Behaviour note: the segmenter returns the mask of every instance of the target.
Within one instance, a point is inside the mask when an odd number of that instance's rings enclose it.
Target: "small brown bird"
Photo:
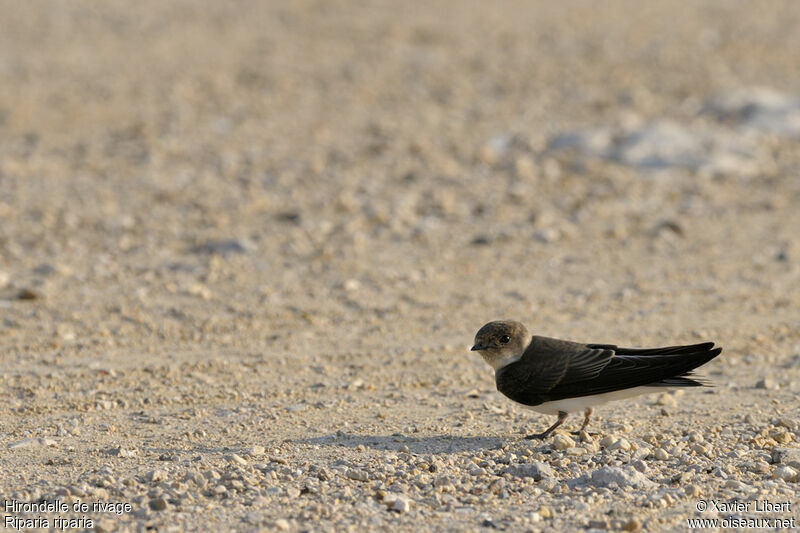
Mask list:
[[[586,344],[538,336],[530,336],[524,325],[515,321],[492,321],[481,327],[477,333],[471,350],[478,351],[487,363],[494,368],[497,390],[512,400],[541,413],[558,415],[556,423],[542,433],[530,435],[526,439],[545,438],[564,422],[570,412],[584,410],[584,420],[580,432],[587,427],[594,406],[611,401],[664,390],[665,387],[697,387],[705,384],[692,378],[691,371],[718,356],[723,351],[711,342],[692,345],[642,349],[620,347],[608,344]]]

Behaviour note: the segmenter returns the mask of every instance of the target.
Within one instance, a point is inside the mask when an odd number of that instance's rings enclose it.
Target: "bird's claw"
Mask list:
[[[539,434],[534,434],[528,435],[523,438],[526,440],[543,440],[549,435],[545,433],[537,433]]]

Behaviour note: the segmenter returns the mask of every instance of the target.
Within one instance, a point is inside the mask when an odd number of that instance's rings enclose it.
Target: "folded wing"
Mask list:
[[[621,348],[614,345],[598,344],[583,344],[542,337],[534,337],[521,359],[497,371],[496,376],[498,390],[513,400],[528,405],[537,405],[544,402],[579,396],[599,394],[646,385],[657,386],[689,386],[702,384],[687,377],[691,371],[718,356],[722,348],[713,348],[713,343],[645,349]]]

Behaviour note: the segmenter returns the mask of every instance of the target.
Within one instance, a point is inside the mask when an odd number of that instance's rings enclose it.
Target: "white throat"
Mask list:
[[[510,355],[503,358],[485,359],[490,366],[496,371],[502,368],[519,360],[522,356],[522,354],[517,354],[513,355]]]

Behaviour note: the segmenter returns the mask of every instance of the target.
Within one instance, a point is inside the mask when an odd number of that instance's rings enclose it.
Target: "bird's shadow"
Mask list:
[[[442,454],[500,448],[504,441],[498,438],[475,436],[430,436],[416,437],[397,434],[391,435],[359,435],[343,433],[338,433],[302,440],[297,442],[312,445],[337,446],[349,448],[355,448],[360,445],[377,450],[386,451],[399,451],[405,447],[409,453],[420,454]]]

